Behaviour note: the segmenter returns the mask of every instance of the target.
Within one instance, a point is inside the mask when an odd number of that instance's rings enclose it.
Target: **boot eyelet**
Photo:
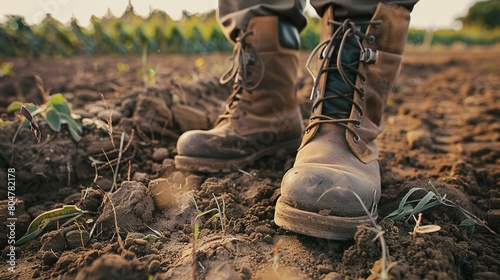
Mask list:
[[[310,129],[307,129],[305,132],[307,135],[310,131]]]
[[[361,121],[360,121],[356,123],[355,122],[355,127],[358,128],[362,127],[361,126]]]
[[[353,138],[353,140],[356,144],[357,143],[361,140],[359,135],[355,135]]]
[[[326,57],[327,57],[327,48],[328,47],[324,46],[322,51],[320,52],[319,53],[319,59],[322,60]]]
[[[364,112],[360,111],[359,110],[358,115],[361,119],[363,117],[363,113]]]
[[[363,92],[361,95],[360,93],[360,98],[361,100],[365,100],[366,96],[365,92],[364,94]]]
[[[367,37],[367,43],[371,45],[372,44],[375,42],[375,37],[372,35],[371,35]]]

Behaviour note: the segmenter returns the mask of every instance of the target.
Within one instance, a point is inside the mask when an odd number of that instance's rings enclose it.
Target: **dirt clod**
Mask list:
[[[111,195],[111,199],[112,203],[106,202],[103,212],[97,221],[97,224],[102,226],[103,231],[107,234],[111,234],[115,232],[115,219],[121,233],[133,231],[141,231],[145,229],[147,224],[151,221],[154,208],[154,203],[149,191],[147,189],[142,183],[131,181],[125,181],[117,191]]]
[[[133,122],[141,131],[149,133],[156,133],[162,135],[166,133],[166,129],[172,127],[173,123],[173,118],[171,110],[167,106],[163,100],[157,97],[150,96],[146,96],[137,103],[136,108],[134,112]]]
[[[62,252],[66,247],[66,240],[63,233],[62,232],[57,230],[53,230],[44,234],[41,239],[42,247],[41,245],[40,251],[46,252],[44,251]]]
[[[431,136],[429,132],[424,130],[413,130],[407,132],[406,136],[408,143],[409,147],[412,149],[417,147],[430,148],[431,148],[432,144],[432,141]]]
[[[158,161],[156,162],[161,162],[170,155],[168,149],[161,147],[163,148],[159,148],[155,149],[152,156],[153,160]]]
[[[66,241],[69,249],[72,249],[81,247],[85,247],[89,240],[90,235],[88,231],[84,230],[73,230],[66,233]]]
[[[118,255],[112,254],[108,255],[105,255],[94,261],[94,263],[89,267],[84,269],[78,273],[75,279],[79,280],[90,279],[102,280],[113,279],[126,279],[135,280],[148,279],[148,271],[145,265],[136,260],[127,260]]]
[[[211,270],[209,273],[206,278],[206,280],[241,280],[240,276],[229,263],[223,263]]]

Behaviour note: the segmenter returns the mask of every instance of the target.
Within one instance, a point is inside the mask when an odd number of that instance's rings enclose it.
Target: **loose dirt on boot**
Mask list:
[[[278,228],[273,221],[282,175],[293,165],[294,155],[279,154],[256,161],[253,165],[227,173],[207,174],[178,171],[173,164],[176,140],[182,132],[193,129],[208,129],[216,119],[230,90],[229,86],[220,86],[217,77],[224,71],[228,55],[179,56],[151,56],[148,61],[155,73],[154,79],[145,79],[141,73],[141,58],[136,56],[15,59],[0,61],[13,65],[9,74],[0,77],[0,132],[0,178],[2,182],[15,182],[15,190],[2,183],[0,207],[1,222],[7,224],[10,218],[16,218],[14,228],[1,227],[2,257],[0,279],[377,279],[387,273],[390,279],[500,279],[500,238],[497,234],[500,230],[500,86],[499,52],[496,48],[442,49],[430,51],[409,48],[404,57],[402,72],[390,97],[385,117],[386,127],[378,142],[381,148],[382,198],[380,202],[378,223],[387,248],[385,272],[380,244],[371,224],[359,229],[352,240],[340,242],[301,236]],[[13,101],[37,105],[47,104],[49,93],[61,93],[83,125],[81,133],[70,131],[68,123],[62,123],[59,133],[53,131],[44,117],[35,116],[42,135],[39,144],[28,125],[18,128],[24,117],[6,110]],[[422,199],[428,191],[434,191],[427,198],[451,201],[455,207],[439,205],[423,211],[419,227],[415,227],[418,214],[397,220],[382,219],[397,210],[402,199],[412,188],[423,188],[411,195],[407,201]],[[10,247],[8,241],[21,239],[36,216],[67,205],[75,205],[84,212],[82,216],[62,218],[57,215],[25,244]],[[302,53],[298,94],[305,124],[309,116],[311,79],[302,68],[308,54]],[[441,230],[427,233],[420,229],[436,224]],[[476,217],[464,215],[460,207]]]

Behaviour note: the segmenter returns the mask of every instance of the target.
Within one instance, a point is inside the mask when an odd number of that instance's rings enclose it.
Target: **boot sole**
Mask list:
[[[309,212],[295,208],[283,202],[281,196],[277,201],[274,220],[276,225],[277,225],[284,229],[300,234],[319,238],[335,240],[348,240],[353,238],[358,226],[367,223],[371,223],[370,216],[354,217],[324,216],[317,213]],[[373,217],[376,221],[379,213],[375,213]]]
[[[180,155],[176,155],[174,158],[175,167],[178,169],[195,172],[215,173],[218,172],[228,172],[243,168],[248,165],[252,165],[258,159],[264,156],[276,155],[280,151],[284,150],[288,154],[295,153],[301,142],[301,138],[279,143],[275,145],[261,150],[253,154],[238,158],[219,159],[217,158],[208,158],[192,157]]]

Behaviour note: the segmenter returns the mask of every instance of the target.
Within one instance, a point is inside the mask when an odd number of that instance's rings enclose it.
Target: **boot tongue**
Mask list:
[[[353,95],[353,89],[348,84],[344,82],[339,72],[337,71],[331,71],[328,75],[325,93],[325,97],[333,97],[333,99],[325,100],[323,104],[322,114],[339,119],[348,118],[351,111]],[[355,44],[355,38],[350,38],[348,42],[344,45],[345,47],[341,54],[342,55],[341,60],[343,64],[348,64],[357,69],[359,64],[360,49]],[[344,67],[344,70],[349,80],[354,84],[356,77],[356,72]],[[336,67],[337,53],[331,59],[329,67]],[[338,91],[344,94],[345,98],[336,93],[334,90]]]
[[[325,93],[324,97],[334,97],[330,99],[323,101],[322,114],[338,119],[346,119],[350,116],[354,91],[342,78],[339,72],[332,70],[328,74]],[[342,64],[347,64],[357,70],[359,66],[360,53],[361,51],[356,38],[353,36],[349,36],[344,44],[344,48],[341,52],[341,58]],[[357,73],[344,66],[344,71],[348,79],[354,84],[356,80]],[[330,59],[329,67],[337,67],[338,48],[340,47],[340,41],[339,44],[335,46],[336,50]],[[369,18],[359,18],[352,20],[355,22],[369,20]],[[366,26],[360,26],[361,30],[360,31],[364,33],[366,29]],[[341,92],[345,97],[340,96],[336,91]]]

